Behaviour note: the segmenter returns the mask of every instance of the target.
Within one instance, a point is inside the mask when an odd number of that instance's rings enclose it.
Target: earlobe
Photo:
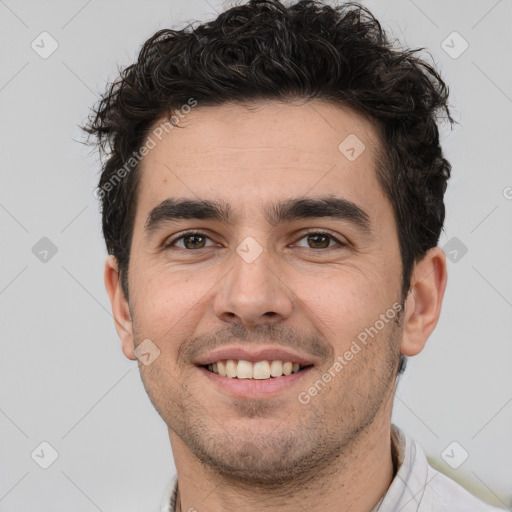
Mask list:
[[[404,326],[401,348],[402,355],[410,356],[417,355],[424,347],[428,338],[437,324],[439,318],[447,280],[446,256],[440,247],[434,247],[428,251],[422,259],[416,263],[411,278],[411,287],[405,303]]]
[[[128,359],[135,360],[133,335],[131,315],[128,302],[125,296],[120,283],[118,264],[116,258],[110,254],[105,261],[104,278],[105,287],[110,300],[113,315],[115,323],[116,330],[121,340],[123,353]]]

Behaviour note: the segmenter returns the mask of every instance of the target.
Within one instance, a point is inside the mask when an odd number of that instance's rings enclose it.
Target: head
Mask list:
[[[435,69],[417,56],[418,51],[394,47],[370,11],[354,3],[334,8],[308,0],[286,7],[276,0],[256,0],[230,9],[209,23],[180,30],[162,29],[145,43],[136,62],[122,70],[94,111],[86,128],[105,155],[97,196],[101,199],[103,227],[108,253],[105,278],[125,356],[135,360],[136,350],[146,339],[157,356],[151,364],[140,364],[142,379],[152,401],[174,437],[203,462],[228,476],[269,482],[292,477],[349,448],[360,432],[390,414],[394,386],[405,357],[420,352],[437,322],[446,281],[445,259],[437,244],[444,221],[444,194],[451,169],[440,148],[437,121],[443,114],[452,122],[447,103],[448,89]],[[298,373],[294,384],[269,396],[222,393],[204,367],[211,355],[236,346],[273,351],[284,347],[309,368]],[[317,392],[307,393],[307,405],[297,395],[316,386]],[[270,475],[269,462],[277,469]]]

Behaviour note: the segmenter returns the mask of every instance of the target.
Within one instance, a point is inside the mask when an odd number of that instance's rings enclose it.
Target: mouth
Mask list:
[[[236,398],[247,399],[268,399],[279,396],[296,388],[314,369],[321,361],[307,354],[289,350],[278,346],[271,347],[231,345],[222,347],[198,357],[193,363],[207,381],[215,390]]]
[[[200,366],[209,372],[216,374],[227,379],[265,380],[276,379],[305,371],[313,365],[309,364],[300,364],[296,362],[279,360],[271,360],[251,361],[245,360],[228,359],[218,361]]]

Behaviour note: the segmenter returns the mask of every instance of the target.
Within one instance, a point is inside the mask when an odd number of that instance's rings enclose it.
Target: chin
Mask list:
[[[317,444],[314,439],[289,430],[277,429],[273,421],[273,428],[239,428],[233,435],[227,429],[216,433],[214,438],[210,433],[207,440],[197,432],[188,431],[189,437],[186,443],[200,461],[216,475],[239,486],[250,486],[259,485],[268,488],[277,488],[287,484],[297,484],[301,479],[305,482],[311,479],[311,474],[318,472],[319,467],[330,462],[330,457]]]

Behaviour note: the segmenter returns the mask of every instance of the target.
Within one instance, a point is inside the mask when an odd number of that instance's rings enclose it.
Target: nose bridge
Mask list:
[[[290,315],[292,308],[292,301],[290,289],[279,277],[279,272],[274,260],[266,247],[253,236],[246,236],[233,252],[230,263],[231,269],[221,284],[215,299],[215,314],[224,321],[235,318],[244,323],[253,324],[268,322],[270,318],[283,318]]]

